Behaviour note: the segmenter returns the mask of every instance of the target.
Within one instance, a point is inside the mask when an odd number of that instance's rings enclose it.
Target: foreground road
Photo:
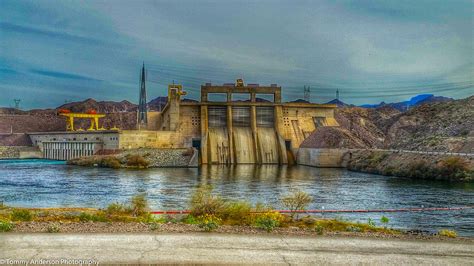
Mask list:
[[[401,240],[392,240],[357,238],[320,237],[316,238],[298,237],[209,234],[158,234],[154,235],[146,234],[7,234],[0,234],[0,260],[13,259],[27,260],[36,259],[93,259],[100,263],[198,263],[243,264],[271,263],[276,264],[319,264],[323,263],[348,264],[362,263],[367,264],[433,264],[444,265],[451,264],[474,265],[474,243]]]

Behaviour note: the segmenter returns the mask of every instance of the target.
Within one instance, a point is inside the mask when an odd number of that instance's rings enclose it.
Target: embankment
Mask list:
[[[347,161],[347,169],[353,171],[378,174],[391,176],[410,177],[408,178],[471,182],[474,181],[474,157],[465,157],[446,155],[424,154],[366,150],[359,150],[357,151],[351,151],[344,156],[344,160]]]
[[[41,153],[38,149],[34,147],[22,146],[0,146],[0,159],[23,159],[40,158],[42,157]]]
[[[414,153],[398,151],[400,152],[377,150],[340,149],[318,148],[299,148],[297,155],[297,160],[298,164],[316,167],[339,167],[354,171],[384,175],[406,177],[418,179],[426,179],[474,182],[474,157],[434,154]]]
[[[141,148],[139,149],[124,150],[116,154],[106,155],[98,155],[87,157],[82,157],[68,161],[68,164],[83,166],[91,166],[113,168],[137,168],[160,167],[198,167],[197,151],[194,149],[163,149]]]

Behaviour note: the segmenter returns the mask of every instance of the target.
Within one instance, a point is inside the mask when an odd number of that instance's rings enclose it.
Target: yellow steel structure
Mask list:
[[[88,130],[92,131],[93,130],[103,130],[101,129],[103,128],[99,129],[99,118],[101,118],[105,117],[105,114],[97,114],[77,113],[59,113],[59,115],[64,116],[67,118],[67,123],[66,130],[69,131],[75,131],[74,126],[74,119],[77,118],[89,118],[91,122],[90,126]]]

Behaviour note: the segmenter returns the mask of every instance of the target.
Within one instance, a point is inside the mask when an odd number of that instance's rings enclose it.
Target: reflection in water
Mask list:
[[[211,185],[226,198],[269,203],[281,209],[280,200],[292,187],[307,191],[315,199],[310,208],[315,209],[360,209],[463,206],[474,204],[474,184],[455,184],[444,182],[406,179],[351,172],[341,169],[321,169],[301,166],[291,167],[270,165],[260,166],[252,165],[224,166],[220,165],[197,168],[170,168],[139,170],[88,168],[76,167],[49,161],[0,161],[0,201],[13,206],[48,207],[74,206],[79,207],[104,207],[112,202],[128,200],[134,194],[143,192],[147,194],[153,209],[185,209],[194,188],[199,185]],[[474,210],[463,211],[402,213],[387,213],[391,226],[402,228],[415,228],[435,230],[442,228],[451,228],[464,235],[474,235]],[[365,222],[369,218],[379,221],[382,213],[368,214],[325,214],[324,217],[342,217],[346,219]]]

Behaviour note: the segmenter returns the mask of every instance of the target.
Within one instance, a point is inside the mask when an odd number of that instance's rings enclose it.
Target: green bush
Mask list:
[[[148,202],[145,194],[139,194],[132,197],[131,202],[132,215],[137,216],[142,216],[148,213]]]
[[[106,222],[107,220],[107,218],[102,215],[95,214],[91,214],[83,212],[78,217],[81,222],[90,222],[88,221],[97,222]]]
[[[285,207],[292,211],[291,215],[292,219],[294,217],[296,213],[293,211],[301,211],[306,209],[306,208],[311,202],[313,200],[311,196],[307,193],[303,191],[297,190],[282,198],[282,202]]]
[[[184,217],[181,222],[187,224],[198,224],[198,220],[192,215],[188,215]]]
[[[324,232],[324,227],[320,225],[316,225],[314,228],[314,230],[318,235],[322,235]]]
[[[11,214],[11,220],[14,221],[30,221],[33,219],[33,215],[29,210],[23,209],[13,209],[12,213]]]
[[[220,213],[220,217],[224,220],[228,222],[230,224],[249,224],[250,222],[251,204],[247,202],[241,201],[236,201],[232,202],[226,202],[222,211],[222,213]]]
[[[225,207],[225,203],[223,199],[219,196],[212,193],[213,189],[211,186],[203,186],[197,188],[193,194],[191,198],[190,206],[191,214],[197,217],[202,216],[207,214],[212,215],[219,215],[224,211]]]
[[[7,232],[12,230],[14,226],[13,223],[6,221],[0,220],[0,232]]]
[[[52,224],[47,227],[47,232],[50,233],[56,233],[60,232],[60,226],[55,224]]]
[[[384,228],[387,228],[387,224],[389,223],[389,218],[388,218],[384,216],[382,216],[380,220],[381,222],[384,226]]]
[[[217,229],[222,221],[220,218],[214,215],[210,214],[205,214],[205,215],[198,217],[198,226],[203,229],[207,232]]]
[[[148,168],[149,164],[149,163],[145,158],[140,155],[136,154],[132,155],[129,155],[127,158],[127,166],[131,167],[142,168]]]
[[[284,216],[278,212],[270,211],[260,214],[256,217],[254,225],[258,228],[263,229],[269,232],[273,231],[276,227],[280,226],[280,223],[284,220]]]
[[[155,222],[153,222],[149,224],[149,226],[150,230],[154,231],[160,229],[161,225],[162,224]]]
[[[350,225],[346,227],[346,231],[351,232],[361,232],[362,230],[361,228],[353,225]]]

